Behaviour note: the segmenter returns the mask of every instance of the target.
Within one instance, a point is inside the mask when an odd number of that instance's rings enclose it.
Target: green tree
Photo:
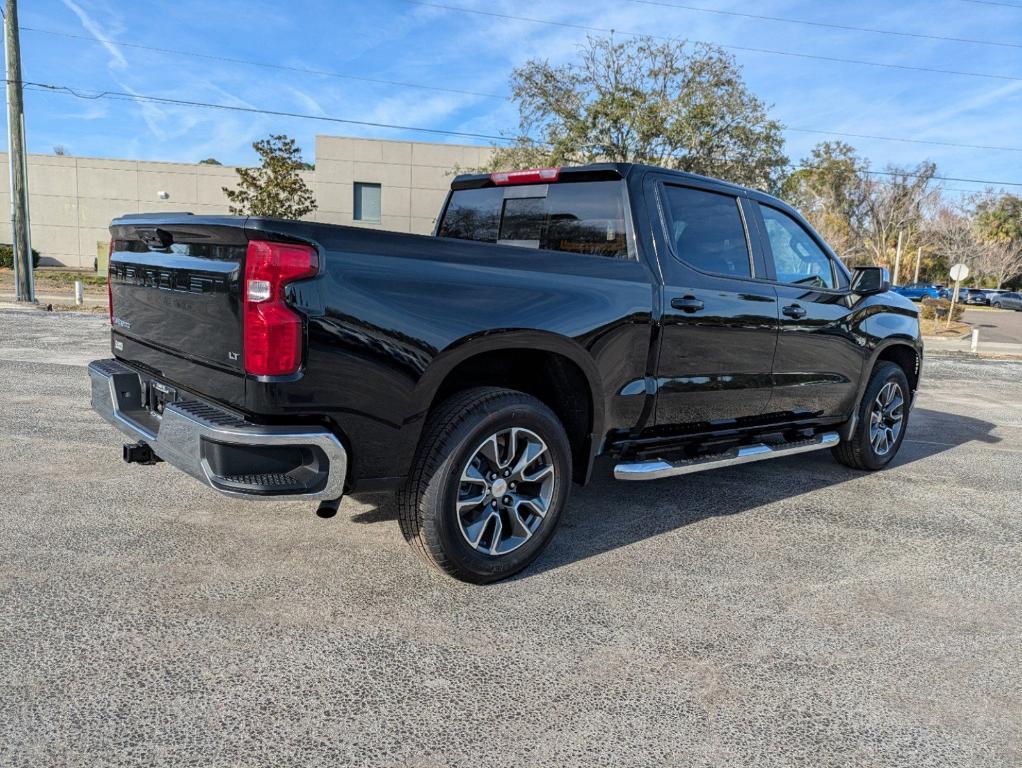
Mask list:
[[[198,164],[202,164],[220,166],[223,164],[220,161],[212,157],[200,160]]]
[[[579,61],[557,67],[544,60],[531,60],[513,71],[510,81],[512,96],[519,109],[519,132],[513,145],[496,149],[487,168],[491,170],[606,161],[649,163],[722,178],[738,183],[776,191],[788,161],[783,152],[782,125],[768,117],[766,106],[747,89],[735,60],[717,46],[634,38],[625,42],[592,37],[581,47]]]
[[[253,147],[262,160],[258,168],[236,168],[239,179],[235,190],[224,186],[223,190],[230,203],[230,212],[234,215],[248,215],[298,219],[317,209],[314,196],[300,174],[304,164],[295,140],[285,135],[272,135],[266,139],[254,142]]]
[[[998,288],[1022,274],[1022,198],[1011,194],[994,195],[988,194],[979,199],[976,205],[976,227],[984,245],[981,264],[987,275]]]
[[[1005,194],[997,196],[988,195],[979,200],[976,206],[976,215],[977,225],[982,236],[987,239],[1003,241],[1022,240],[1022,198],[1011,194]]]

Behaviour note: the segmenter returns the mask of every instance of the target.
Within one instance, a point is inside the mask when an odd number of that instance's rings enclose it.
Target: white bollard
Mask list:
[[[971,348],[972,353],[977,353],[979,344],[979,329],[975,327],[972,331]]]
[[[75,281],[74,285],[75,295],[75,306],[82,306],[84,303],[84,296],[83,281]]]

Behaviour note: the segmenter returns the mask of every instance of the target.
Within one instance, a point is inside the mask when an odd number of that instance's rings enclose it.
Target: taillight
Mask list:
[[[496,185],[519,184],[557,182],[561,168],[541,168],[516,171],[495,172],[490,175],[491,182]]]
[[[111,262],[114,249],[114,240],[112,238],[109,243],[108,258],[108,273],[107,277],[108,289],[108,311],[110,324],[113,325],[113,320],[114,316],[113,309],[112,286],[111,281]]]
[[[245,270],[243,323],[244,327],[244,368],[247,373],[262,376],[278,376],[296,373],[301,366],[303,345],[302,318],[284,302],[284,289],[288,282],[313,276],[318,272],[318,255],[314,248],[302,245],[250,240],[247,250]]]

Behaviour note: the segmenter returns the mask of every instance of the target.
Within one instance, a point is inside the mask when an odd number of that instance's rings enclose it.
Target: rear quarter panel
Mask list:
[[[308,232],[324,253],[321,276],[293,287],[293,301],[309,318],[307,366],[300,380],[267,385],[254,390],[253,410],[320,414],[338,427],[354,447],[351,470],[355,479],[396,477],[407,471],[428,407],[445,374],[471,355],[494,349],[546,349],[573,359],[590,381],[601,432],[620,426],[635,426],[646,398],[622,393],[625,385],[644,374],[650,345],[653,279],[640,262],[341,227],[312,227]]]

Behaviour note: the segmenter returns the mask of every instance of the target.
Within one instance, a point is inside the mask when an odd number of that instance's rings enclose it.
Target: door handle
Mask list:
[[[671,300],[671,304],[672,308],[691,313],[704,309],[704,302],[692,296],[688,295],[683,297],[676,297]]]
[[[793,304],[788,306],[783,307],[782,311],[784,315],[796,319],[802,319],[808,312],[801,306],[797,304]]]

